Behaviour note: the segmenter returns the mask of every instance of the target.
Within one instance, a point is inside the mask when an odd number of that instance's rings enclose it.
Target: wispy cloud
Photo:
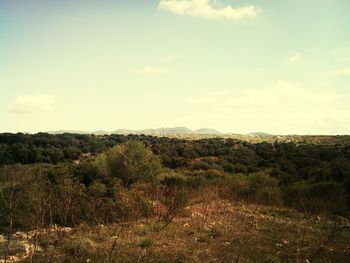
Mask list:
[[[8,109],[9,112],[19,114],[26,114],[37,113],[50,112],[55,102],[55,98],[53,96],[49,95],[41,94],[37,94],[39,95],[18,95],[15,100]]]
[[[166,69],[157,67],[149,66],[139,69],[136,70],[136,73],[142,75],[162,75],[166,73],[167,71]]]
[[[313,91],[308,90],[296,83],[283,81],[279,81],[276,85],[268,88],[253,89],[253,88],[234,93],[222,95],[218,94],[209,94],[201,96],[187,98],[186,103],[195,113],[192,123],[202,116],[209,122],[218,123],[222,122],[231,123],[230,127],[235,123],[238,132],[250,132],[256,129],[284,134],[290,133],[293,126],[293,130],[302,133],[341,133],[348,132],[350,128],[349,124],[350,118],[349,111],[344,108],[344,105],[340,98],[328,92]]]
[[[333,71],[326,72],[327,75],[332,76],[350,76],[350,67],[344,67],[346,68],[341,68],[337,70]]]
[[[259,14],[260,10],[258,7],[251,5],[239,7],[236,8],[229,5],[223,6],[217,6],[217,1],[205,0],[161,0],[158,5],[158,9],[164,11],[168,11],[178,15],[185,16],[189,16],[202,18],[207,19],[223,19],[235,21],[240,20],[247,18],[254,18]]]
[[[289,63],[293,63],[292,64],[297,62],[301,60],[303,56],[304,55],[300,52],[292,52],[292,54],[291,52],[287,58],[287,62]]]

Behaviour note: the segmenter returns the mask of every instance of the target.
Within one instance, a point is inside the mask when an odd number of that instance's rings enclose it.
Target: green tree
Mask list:
[[[109,177],[122,179],[123,184],[127,187],[138,181],[149,181],[154,179],[159,174],[161,166],[159,158],[153,154],[151,150],[145,147],[145,146],[142,142],[134,141],[129,141],[114,147],[96,158],[95,163],[98,172],[101,177]]]

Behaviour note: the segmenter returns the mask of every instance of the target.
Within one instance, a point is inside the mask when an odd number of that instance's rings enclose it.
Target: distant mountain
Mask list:
[[[175,127],[171,128],[161,128],[153,129],[135,130],[123,129],[119,129],[113,132],[113,134],[135,134],[156,135],[174,135],[179,134],[177,135],[190,134],[222,134],[218,131],[213,129],[205,128],[198,129],[194,131],[189,129],[185,127]]]
[[[120,134],[124,135],[131,134],[138,134],[138,131],[137,130],[125,129],[120,129],[113,131],[112,134]]]
[[[77,134],[92,134],[100,136],[114,134],[119,134],[123,135],[134,134],[157,135],[213,135],[218,135],[223,134],[215,129],[206,128],[202,128],[195,130],[188,129],[187,127],[174,127],[172,128],[165,128],[147,129],[141,130],[123,129],[119,129],[112,132],[102,130],[98,130],[93,132],[86,131],[68,130],[50,131],[47,133],[54,134],[62,134],[66,133]]]
[[[168,128],[150,129],[142,130],[141,133],[146,134],[160,134],[164,135],[173,134],[189,134],[193,133],[193,131],[185,127],[175,127],[173,128]]]
[[[49,131],[46,133],[53,134],[62,134],[66,133],[75,134],[91,134],[91,132],[85,131],[69,130],[59,130],[57,131]]]
[[[254,132],[247,134],[251,136],[263,137],[267,137],[274,136],[274,135],[262,132]]]
[[[196,134],[218,134],[216,135],[223,134],[219,131],[214,129],[206,128],[200,128],[202,129],[198,129],[193,132]]]
[[[49,131],[46,133],[53,134],[63,134],[67,133],[72,134],[86,134],[103,135],[108,135],[112,133],[107,131],[102,130],[94,131],[95,132],[86,131],[70,130],[59,130],[57,131]]]
[[[101,136],[104,135],[109,135],[112,133],[107,131],[101,130],[99,130],[92,133],[95,135]]]

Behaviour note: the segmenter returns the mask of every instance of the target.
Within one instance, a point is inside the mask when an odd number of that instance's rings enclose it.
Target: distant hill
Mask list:
[[[120,129],[113,131],[112,134],[121,134],[125,135],[130,134],[137,134],[138,132],[137,130],[125,129]]]
[[[109,135],[112,133],[107,131],[102,130],[94,131],[95,132],[86,131],[70,130],[59,130],[57,131],[48,131],[47,133],[55,135],[68,133],[71,134],[86,134],[103,135]]]
[[[186,127],[180,127],[174,127],[166,128],[168,127],[158,128],[153,128],[140,130],[126,129],[118,129],[111,132],[103,130],[99,130],[92,132],[86,131],[70,130],[66,130],[50,131],[47,133],[54,134],[62,134],[66,133],[77,134],[92,134],[100,136],[114,134],[127,135],[131,134],[136,135],[145,134],[143,135],[160,136],[185,136],[185,137],[193,135],[201,135],[205,136],[208,135],[213,136],[211,135],[220,136],[227,136],[227,135],[251,138],[255,137],[258,138],[266,138],[275,136],[272,134],[261,132],[253,132],[245,135],[241,134],[242,135],[236,134],[224,134],[217,130],[209,128],[203,128],[192,130]]]
[[[111,133],[116,134],[135,134],[156,135],[176,135],[176,134],[180,135],[184,135],[189,134],[187,135],[194,134],[220,134],[222,133],[216,130],[207,128],[203,128],[195,130],[194,131],[185,127],[174,127],[172,128],[161,128],[153,129],[135,130],[123,129],[119,129]]]
[[[91,132],[85,131],[69,130],[60,130],[56,131],[48,131],[47,133],[55,135],[56,134],[62,134],[66,133],[75,134],[91,134]]]
[[[262,132],[251,132],[253,133],[249,133],[248,135],[253,136],[263,137],[267,137],[274,136],[274,135]]]
[[[202,129],[198,129],[193,132],[196,134],[218,134],[216,135],[223,134],[219,131],[214,129],[206,128],[200,128]]]
[[[151,129],[141,130],[141,133],[146,134],[165,134],[163,135],[172,134],[189,134],[193,133],[193,131],[185,127],[175,127],[173,128],[167,128]]]
[[[109,135],[112,133],[107,131],[101,130],[99,130],[92,133],[95,135]]]

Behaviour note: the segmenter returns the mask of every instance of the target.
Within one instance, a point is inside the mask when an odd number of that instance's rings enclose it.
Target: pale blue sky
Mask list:
[[[0,0],[0,132],[32,132],[67,129],[92,131],[101,129],[110,131],[121,128],[137,129],[179,126],[186,126],[193,129],[204,127],[214,128],[224,132],[244,133],[262,131],[278,134],[350,134],[350,0],[295,0],[291,1],[243,0],[182,0],[74,1],[62,0],[58,1]]]

